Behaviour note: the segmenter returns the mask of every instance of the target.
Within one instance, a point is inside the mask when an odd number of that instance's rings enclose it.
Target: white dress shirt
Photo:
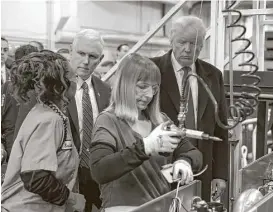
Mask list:
[[[190,75],[189,80],[192,96],[194,109],[195,123],[195,127],[197,127],[197,123],[198,105],[198,83],[196,78]],[[183,68],[180,64],[179,64],[174,55],[172,51],[171,58],[171,60],[175,74],[177,81],[177,83],[179,88],[180,96],[181,94],[181,90],[183,75],[184,72],[180,70]],[[189,67],[191,67],[193,73],[196,74],[195,64],[193,64]]]
[[[83,90],[82,85],[84,81],[79,77],[77,77],[77,87],[75,95],[75,99],[77,108],[79,124],[79,127],[80,137],[82,141],[83,131],[83,113],[82,102]],[[89,90],[89,94],[92,107],[93,115],[93,123],[95,123],[95,121],[99,113],[97,103],[94,89],[91,81],[92,77],[92,74],[85,82],[87,83]]]
[[[1,79],[3,83],[5,83],[7,79],[6,78],[6,68],[5,63],[1,68]]]

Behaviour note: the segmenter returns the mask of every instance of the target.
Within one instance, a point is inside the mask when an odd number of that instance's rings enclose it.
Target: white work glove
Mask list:
[[[181,178],[181,185],[188,184],[193,181],[193,174],[191,166],[188,162],[182,159],[174,162],[173,167],[173,180],[175,181],[179,179],[180,180]]]
[[[169,153],[174,151],[178,145],[181,139],[181,133],[177,131],[170,131],[164,130],[165,126],[171,122],[165,122],[156,127],[146,138],[143,138],[145,153],[148,155],[156,155],[161,152],[163,153],[165,152]]]
[[[71,192],[70,192],[67,202],[67,203],[73,210],[74,211],[80,212],[84,212],[85,208],[85,204],[86,202],[85,198],[82,194]]]

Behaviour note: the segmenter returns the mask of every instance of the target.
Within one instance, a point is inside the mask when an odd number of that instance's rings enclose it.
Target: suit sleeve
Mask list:
[[[223,129],[216,124],[215,130],[214,133],[215,136],[223,139],[223,142],[214,142],[213,147],[213,179],[218,179],[216,178],[227,180],[228,178],[228,162],[229,158],[228,149],[228,131],[224,129]],[[226,101],[224,87],[222,75],[220,74],[219,78],[220,96],[219,103],[218,101],[219,110],[218,114],[220,119],[222,123],[227,124],[227,103]]]
[[[1,115],[2,120],[1,121],[1,136],[5,142],[5,147],[9,157],[9,155],[10,155],[14,140],[13,137],[14,137],[14,133],[15,125],[17,117],[18,112],[18,108],[16,100],[12,97],[10,92],[8,88],[7,88],[3,98],[4,98],[4,101],[2,102],[3,106],[3,108],[2,106],[3,111]]]

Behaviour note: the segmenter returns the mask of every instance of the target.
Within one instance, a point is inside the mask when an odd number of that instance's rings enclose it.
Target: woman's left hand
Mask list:
[[[193,174],[191,166],[187,161],[183,160],[179,160],[175,162],[174,161],[173,168],[173,180],[175,181],[179,179],[180,180],[182,185],[187,184],[188,184],[193,181]]]

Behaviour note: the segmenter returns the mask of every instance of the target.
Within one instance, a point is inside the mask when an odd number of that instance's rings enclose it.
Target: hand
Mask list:
[[[174,161],[173,168],[173,180],[181,179],[181,185],[188,184],[193,181],[193,174],[191,166],[188,162],[182,159],[183,160],[179,160],[175,162]]]
[[[3,144],[1,144],[1,164],[6,161],[7,156],[7,152],[6,152]]]
[[[180,132],[176,131],[168,131],[164,130],[164,126],[170,123],[166,122],[161,124],[152,131],[149,136],[143,139],[144,144],[145,152],[148,155],[155,155],[159,153],[160,152],[173,152],[174,150],[178,145],[180,141]]]
[[[75,192],[70,192],[68,200],[68,204],[70,204],[74,211],[83,212],[84,212],[85,208],[85,202],[86,202],[85,198],[82,194],[74,193]]]
[[[221,197],[224,192],[225,192],[226,188],[226,181],[222,179],[213,179],[212,182],[212,194],[214,194],[212,198],[213,200],[214,201],[220,197]],[[217,187],[217,191],[216,189]]]

